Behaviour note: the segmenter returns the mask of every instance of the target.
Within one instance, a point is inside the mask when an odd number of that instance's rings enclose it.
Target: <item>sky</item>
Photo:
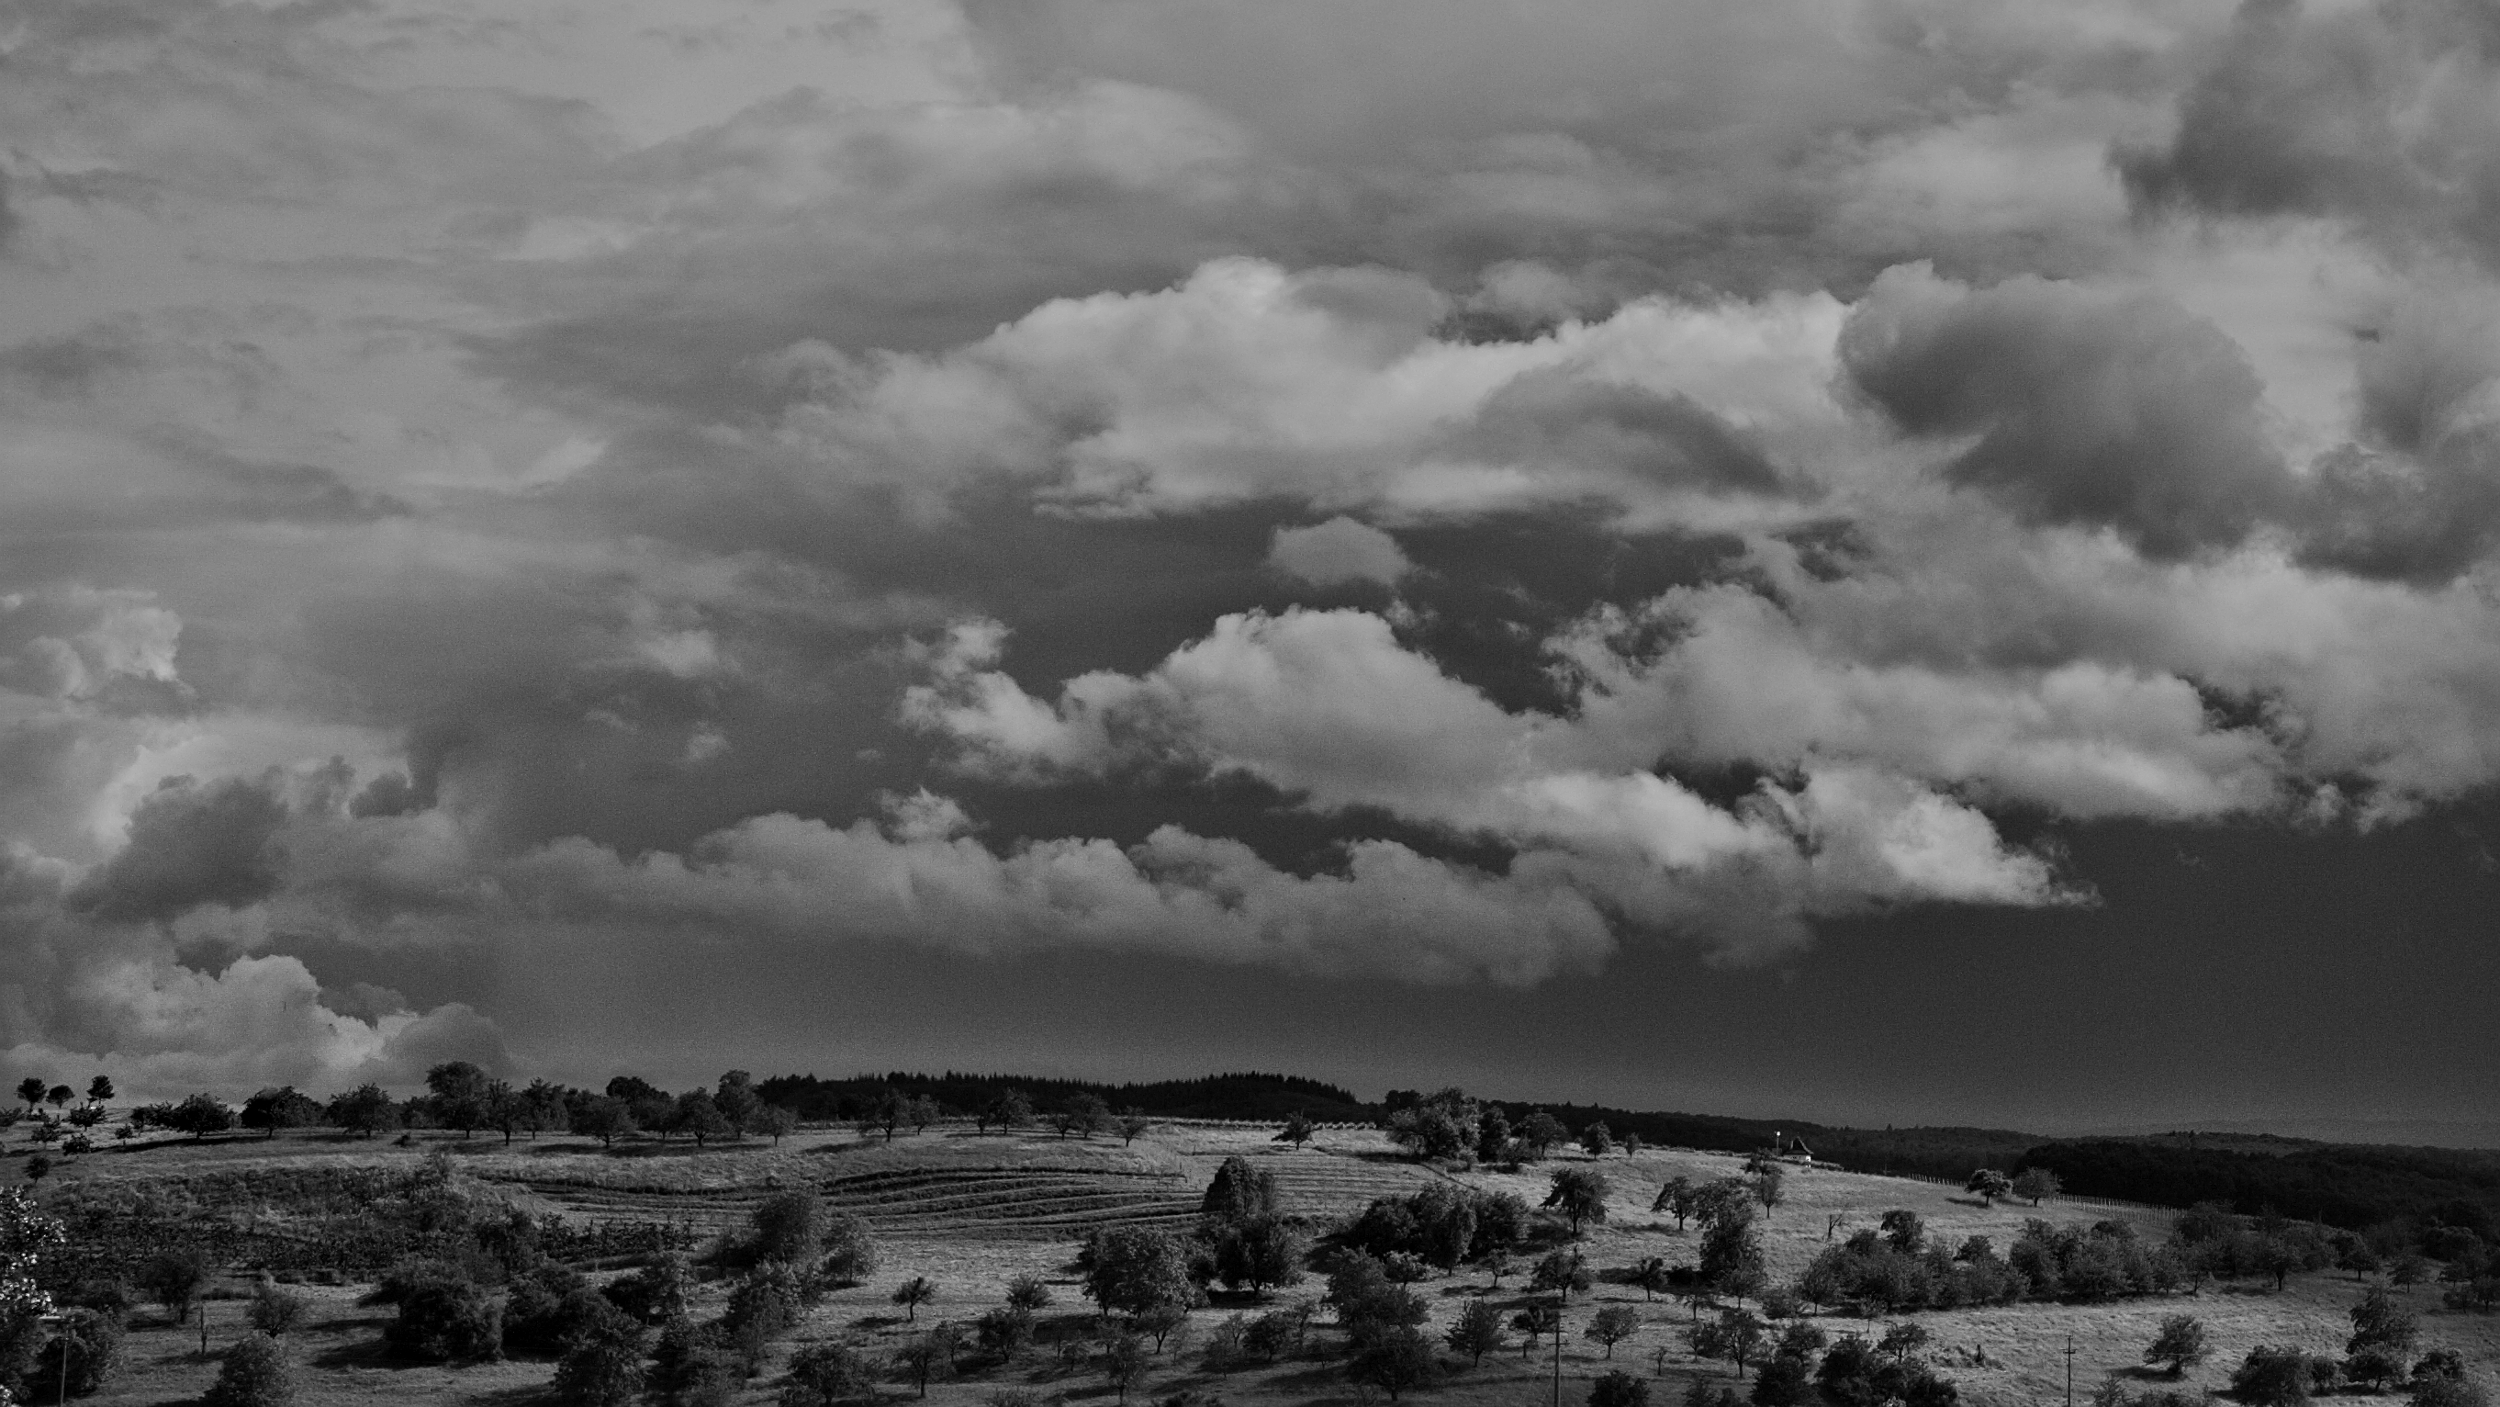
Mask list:
[[[2500,12],[2483,0],[1270,0],[285,0],[0,0],[0,1068],[154,1095],[413,1083],[443,1059],[571,1081],[948,1067],[1133,1079],[1256,1067],[1387,1087],[1848,1122],[2074,1128],[2226,1121],[2500,1121],[2500,790]]]

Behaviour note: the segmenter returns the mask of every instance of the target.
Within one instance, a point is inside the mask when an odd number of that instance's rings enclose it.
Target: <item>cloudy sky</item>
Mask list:
[[[1146,1077],[1238,1068],[1725,1112],[2068,1128],[2206,1118],[2500,1119],[2500,947],[2500,14],[2480,0],[1570,0],[814,0],[0,0],[0,1065],[156,1094],[406,1080],[452,1055],[576,1081],[927,1066]]]

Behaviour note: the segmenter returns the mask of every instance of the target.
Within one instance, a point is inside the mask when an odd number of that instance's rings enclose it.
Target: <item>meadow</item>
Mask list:
[[[1599,1283],[1570,1304],[1559,1371],[1562,1401],[1581,1402],[1598,1373],[1619,1368],[1653,1379],[1652,1402],[1677,1403],[1696,1376],[1744,1390],[1725,1363],[1694,1358],[1683,1336],[1700,1307],[1608,1276],[1648,1256],[1690,1264],[1699,1232],[1649,1208],[1667,1179],[1735,1177],[1744,1160],[1728,1154],[1652,1148],[1595,1158],[1574,1148],[1517,1171],[1445,1170],[1408,1160],[1379,1130],[1330,1127],[1303,1149],[1273,1142],[1273,1127],[1173,1121],[1135,1138],[986,1133],[952,1122],[893,1138],[807,1129],[774,1144],[613,1148],[570,1136],[513,1141],[427,1133],[408,1146],[303,1131],[198,1142],[166,1139],[69,1160],[44,1183],[48,1202],[133,1199],[227,1227],[280,1225],[362,1179],[411,1175],[434,1149],[448,1149],[467,1194],[555,1218],[581,1231],[663,1228],[673,1244],[699,1246],[744,1224],[766,1196],[799,1187],[868,1222],[879,1248],[876,1272],[813,1305],[734,1400],[776,1402],[781,1363],[810,1344],[838,1340],[889,1351],[938,1321],[968,1322],[1001,1302],[1012,1279],[1036,1275],[1052,1288],[1044,1334],[1089,1335],[1094,1321],[1074,1259],[1084,1232],[1111,1223],[1188,1229],[1217,1166],[1231,1156],[1273,1173],[1285,1212],[1325,1231],[1379,1198],[1446,1181],[1541,1201],[1557,1168],[1594,1167],[1609,1179],[1607,1214],[1581,1241]],[[2135,1389],[2174,1385],[2139,1362],[2164,1315],[2192,1312],[2208,1325],[2213,1353],[2177,1386],[2220,1391],[2247,1348],[2264,1342],[2339,1353],[2361,1285],[2350,1272],[2295,1273],[2278,1293],[2270,1280],[2207,1283],[2198,1291],[2093,1304],[2021,1303],[1918,1313],[1935,1367],[1983,1407],[2064,1402],[2070,1359],[2077,1402],[2113,1375]],[[1946,1245],[1977,1234],[2009,1245],[2027,1220],[2125,1222],[2152,1241],[2168,1234],[2170,1211],[2079,1199],[1987,1203],[1951,1184],[1789,1165],[1784,1198],[1760,1223],[1770,1281],[1788,1282],[1827,1246],[1898,1208],[1915,1212]],[[380,1340],[390,1309],[360,1306],[353,1276],[284,1273],[311,1302],[306,1324],[286,1337],[309,1403],[524,1403],[551,1401],[552,1361],[519,1359],[453,1368],[394,1360]],[[1131,1399],[1151,1403],[1186,1391],[1232,1403],[1353,1403],[1378,1396],[1345,1380],[1342,1357],[1306,1356],[1214,1372],[1199,1350],[1226,1315],[1320,1296],[1317,1275],[1258,1302],[1219,1291],[1165,1342]],[[242,1334],[246,1273],[227,1268],[199,1320],[175,1326],[150,1307],[136,1311],[119,1374],[87,1401],[112,1407],[193,1401],[215,1376],[215,1353]],[[1010,1387],[1081,1403],[1118,1397],[1101,1375],[1043,1352],[1021,1364],[928,1383],[927,1402],[975,1405]],[[1548,1340],[1527,1356],[1514,1346],[1409,1397],[1448,1404],[1547,1402],[1558,1376]],[[2395,1290],[2421,1317],[2424,1349],[2455,1348],[2487,1388],[2500,1364],[2500,1318],[2443,1310],[2435,1283]],[[1434,1338],[1469,1297],[1486,1295],[1506,1313],[1530,1299],[1524,1269],[1501,1278],[1469,1266],[1422,1280]],[[1628,1304],[1643,1322],[1609,1353],[1578,1333],[1600,1306]],[[914,1275],[933,1281],[937,1298],[907,1318],[890,1296]],[[1828,1312],[1809,1316],[1831,1334],[1881,1334],[1887,1322]],[[714,1280],[694,1290],[696,1317],[718,1313],[726,1287]],[[595,1279],[618,1272],[629,1257],[588,1257]],[[884,1387],[891,1400],[915,1399],[909,1383]]]

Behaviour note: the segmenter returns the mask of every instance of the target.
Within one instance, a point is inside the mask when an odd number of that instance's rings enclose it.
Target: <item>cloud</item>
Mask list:
[[[2237,347],[2218,330],[2156,296],[2025,277],[1973,291],[1913,266],[1888,271],[1854,312],[1840,342],[1851,380],[1911,434],[1970,440],[1944,467],[1948,482],[1990,493],[2033,522],[2110,526],[2152,554],[2167,557],[2238,545],[2258,523],[2279,514],[2293,486],[2258,414],[2264,388]]]
[[[1796,755],[1779,760],[1804,774],[1801,787],[1771,782],[1727,809],[1648,769],[1649,759],[1676,751],[1667,729],[1622,727],[1624,711],[1593,695],[1583,701],[1593,721],[1507,712],[1395,641],[1387,622],[1366,612],[1295,610],[1279,616],[1231,616],[1141,677],[1098,672],[1068,681],[1055,703],[1034,699],[992,666],[1004,641],[994,627],[966,625],[929,658],[934,680],[905,694],[905,718],[954,742],[965,769],[1026,784],[1167,763],[1251,776],[1324,813],[1376,808],[1460,837],[1491,837],[1536,853],[1535,865],[1567,871],[1618,912],[1635,909],[1728,955],[1762,957],[1802,942],[1801,916],[1850,912],[1875,903],[1930,900],[2052,905],[2073,899],[2038,857],[2008,849],[1982,814],[1901,774]],[[1790,922],[1759,923],[1764,905]]]
[[[2179,99],[2176,132],[2166,144],[2119,145],[2113,156],[2134,200],[2149,209],[2182,208],[2226,216],[2333,215],[2403,244],[2424,238],[2465,247],[2489,262],[2500,252],[2500,99],[2494,96],[2500,37],[2487,7],[2461,0],[2354,6],[2303,5],[2293,0],[2244,0],[2215,61]]]
[[[1392,536],[1359,521],[1341,516],[1306,527],[1279,527],[1273,535],[1266,563],[1275,570],[1312,586],[1329,587],[1359,581],[1393,585],[1413,567]]]
[[[1258,260],[1218,259],[1165,291],[1052,301],[979,342],[936,356],[849,356],[816,344],[793,348],[774,365],[811,390],[782,420],[785,443],[847,481],[891,487],[931,517],[986,480],[1019,483],[1045,506],[1104,515],[1193,513],[1269,498],[1418,520],[1591,504],[1635,521],[1717,521],[1777,516],[1809,486],[1779,470],[1745,425],[1762,422],[1792,447],[1821,443],[1838,417],[1824,386],[1837,305],[1822,297],[1699,306],[1647,302],[1529,343],[1460,344],[1435,335],[1451,303],[1422,279],[1378,269],[1286,270]]]

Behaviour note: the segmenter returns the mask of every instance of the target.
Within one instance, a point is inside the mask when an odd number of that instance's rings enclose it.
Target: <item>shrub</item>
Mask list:
[[[630,1317],[647,1327],[659,1325],[686,1315],[687,1269],[683,1257],[671,1254],[656,1257],[631,1274],[603,1286],[601,1293]]]
[[[255,1332],[238,1341],[224,1353],[218,1377],[202,1398],[203,1407],[289,1407],[296,1399],[296,1390],[290,1365],[277,1341],[266,1334]]]
[[[161,1252],[144,1262],[133,1277],[135,1286],[179,1319],[206,1286],[210,1269],[206,1258],[196,1247]]]
[[[1406,1390],[1430,1385],[1439,1369],[1429,1341],[1413,1326],[1400,1326],[1376,1338],[1356,1356],[1347,1369],[1347,1377],[1359,1385],[1380,1388],[1394,1401]]]
[[[484,1288],[467,1278],[438,1273],[403,1286],[397,1297],[398,1315],[384,1330],[385,1340],[401,1355],[426,1361],[460,1362],[499,1359],[502,1345],[501,1307]]]
[[[672,1322],[661,1331],[646,1378],[647,1389],[658,1401],[673,1407],[726,1407],[752,1366],[735,1348],[723,1342],[718,1326],[697,1326],[685,1318]]]
[[[821,1202],[813,1191],[794,1190],[776,1193],[758,1206],[752,1216],[753,1236],[749,1249],[756,1260],[804,1263],[822,1248],[827,1228]]]
[[[1021,1357],[1032,1345],[1035,1335],[1035,1319],[1029,1310],[1011,1304],[986,1311],[976,1322],[976,1339],[982,1349],[1010,1363]]]
[[[119,1367],[124,1329],[118,1318],[93,1310],[74,1310],[66,1314],[41,1352],[30,1376],[30,1384],[56,1388],[65,1382],[71,1396],[87,1395],[99,1389]]]
[[[573,1407],[624,1407],[643,1392],[646,1379],[643,1363],[644,1327],[600,1295],[584,1293],[567,1302],[580,1305],[581,1320],[572,1330],[552,1383],[559,1399]]]
[[[307,1302],[301,1295],[279,1288],[273,1284],[263,1283],[255,1288],[252,1300],[247,1310],[247,1319],[252,1328],[276,1337],[281,1337],[301,1324],[307,1311]]]
[[[722,1325],[750,1371],[762,1361],[766,1344],[796,1324],[807,1295],[797,1273],[785,1262],[771,1261],[759,1265],[733,1285]]]
[[[1588,1399],[1589,1407],[1647,1407],[1649,1387],[1648,1382],[1627,1372],[1616,1370],[1603,1374],[1592,1386]]]
[[[2242,1364],[2233,1372],[2231,1390],[2234,1396],[2254,1407],[2293,1407],[2309,1396],[2310,1376],[2306,1357],[2295,1349],[2261,1345],[2250,1349]]]
[[[589,1318],[595,1308],[612,1308],[608,1300],[589,1289],[582,1276],[567,1267],[551,1263],[513,1282],[502,1316],[506,1350],[551,1355],[562,1351],[571,1332]]]

